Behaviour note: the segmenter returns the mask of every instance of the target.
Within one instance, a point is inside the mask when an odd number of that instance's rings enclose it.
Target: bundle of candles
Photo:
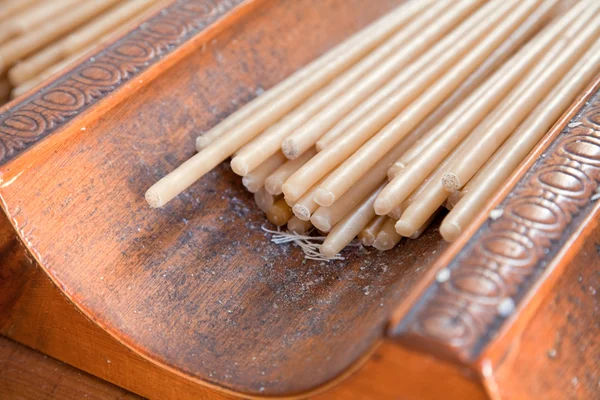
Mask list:
[[[165,0],[96,0],[92,1],[70,0],[0,0],[0,104],[9,98],[18,96],[47,78],[71,64],[97,45],[107,40],[110,36],[123,33],[137,22],[165,3]]]
[[[404,237],[416,238],[425,230],[441,207],[451,209],[439,229],[445,240],[454,241],[496,191],[595,76],[600,68],[600,0],[588,0],[567,4],[560,0],[413,0],[406,3],[241,108],[196,140],[197,154],[151,187],[145,195],[152,208],[164,205],[228,157],[232,157],[231,166],[271,222],[301,236],[314,229],[327,234],[319,248],[322,256],[333,257],[358,236],[364,245],[388,251]]]

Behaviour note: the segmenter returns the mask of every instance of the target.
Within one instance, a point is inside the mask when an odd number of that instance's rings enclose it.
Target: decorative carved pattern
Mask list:
[[[38,141],[52,133],[111,92],[145,70],[243,1],[244,0],[179,0],[166,8],[121,39],[106,48],[68,73],[33,95],[0,114],[0,165],[15,157]]]
[[[572,230],[591,212],[595,202],[600,180],[600,90],[574,118],[537,163],[529,170],[499,207],[504,211],[497,220],[488,219],[462,250],[432,284],[407,316],[394,330],[394,335],[424,339],[426,343],[439,345],[450,356],[465,364],[475,361],[509,315],[522,300],[572,234]]]

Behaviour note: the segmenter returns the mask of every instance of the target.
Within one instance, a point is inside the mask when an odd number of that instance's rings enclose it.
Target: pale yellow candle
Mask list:
[[[435,138],[427,148],[423,148],[411,162],[404,166],[406,159],[393,166],[396,174],[391,182],[382,192],[376,203],[376,212],[386,214],[388,210],[402,203],[407,196],[419,186],[423,179],[429,175],[432,171],[452,150],[459,143],[490,113],[523,78],[537,63],[546,63],[558,55],[562,50],[563,42],[556,43],[563,32],[575,23],[577,27],[583,26],[590,21],[582,13],[586,9],[582,7],[577,9],[546,29],[501,68],[431,131],[430,135]],[[580,17],[581,21],[575,22]],[[552,50],[547,54],[552,45]]]
[[[294,203],[293,208],[293,212],[295,216],[304,221],[308,221],[314,212],[319,208],[318,204],[314,200],[314,195],[319,185],[315,185],[314,187],[310,189],[299,199]],[[288,204],[292,201],[285,197]]]
[[[431,23],[448,6],[444,3],[433,6],[396,34],[325,87],[307,99],[299,106],[259,136],[238,152],[232,161],[232,168],[236,173],[240,174],[251,169],[282,148],[285,139],[315,114],[332,102],[338,96],[359,80],[364,81],[369,76],[374,68],[383,63],[395,65],[399,62],[398,55],[403,47],[426,25]],[[311,146],[304,147],[300,150],[291,151],[284,145],[283,150],[288,158],[293,159],[307,151]],[[407,23],[409,15],[403,14],[403,18]],[[401,23],[402,19],[396,22]]]
[[[7,23],[7,21],[2,21],[20,12],[29,7],[36,2],[40,0],[9,0],[0,4],[0,23],[3,24]]]
[[[363,230],[358,234],[358,238],[364,246],[372,246],[375,240],[383,225],[388,219],[386,216],[375,216]]]
[[[49,67],[63,59],[69,57],[92,43],[106,33],[118,27],[152,5],[152,2],[147,0],[130,0],[108,11],[82,27],[70,34],[15,65],[9,72],[9,78],[14,87],[22,84],[41,73]]]
[[[407,65],[421,55],[467,16],[484,1],[462,0],[452,4],[448,2],[439,2],[430,8],[429,13],[425,13],[410,26],[410,32],[405,41],[413,39],[385,61],[373,64],[371,73],[367,74],[358,82],[348,88],[342,95],[319,106],[317,115],[313,116],[308,122],[297,129],[283,142],[283,152],[291,159],[312,146],[337,122],[346,114],[391,79]]]
[[[526,87],[520,87],[513,91],[510,95],[478,129],[476,135],[472,135],[469,139],[471,146],[467,149],[448,167],[448,171],[442,177],[443,186],[449,193],[460,190],[488,160],[507,138],[571,68],[572,64],[577,61],[596,40],[600,35],[600,17],[596,16],[589,24],[582,29],[567,35],[572,37],[567,46],[549,65],[541,65],[529,72],[533,82]]]
[[[45,23],[32,29],[22,36],[16,38],[0,46],[0,73],[4,72],[8,67],[12,66],[16,62],[74,29],[106,9],[120,0],[96,0],[92,2],[85,2],[69,11],[65,12]]]
[[[277,200],[273,205],[266,213],[267,219],[272,223],[277,226],[282,226],[288,223],[288,222],[293,216],[291,209],[287,203],[282,200]]]
[[[475,29],[472,33],[478,34],[472,40],[483,39],[478,43],[460,59],[455,58],[456,53],[452,50],[447,56],[445,61],[457,63],[435,80],[431,79],[433,75],[426,72],[421,76],[417,76],[412,82],[417,87],[421,86],[426,91],[408,106],[383,129],[366,143],[340,166],[332,174],[318,189],[315,196],[315,200],[318,204],[326,206],[333,202],[342,195],[392,147],[401,140],[464,81],[522,22],[537,5],[538,0],[524,1],[513,11],[499,22],[489,34]],[[391,99],[387,106],[379,109],[378,113],[392,119],[399,110]],[[380,199],[376,203],[376,211],[380,216],[389,213],[397,204],[385,204],[385,210],[379,205]],[[398,101],[403,109],[405,100]],[[481,39],[480,34],[487,34]]]
[[[395,225],[396,232],[405,237],[410,237],[416,235],[421,227],[430,219],[447,198],[449,193],[444,190],[440,180],[436,179],[432,179],[424,188],[420,194],[414,198],[413,202],[405,211]],[[437,175],[438,179],[440,174]]]
[[[455,241],[463,231],[508,178],[516,168],[572,103],[576,97],[587,86],[589,82],[600,70],[600,41],[598,41],[575,66],[560,83],[519,127],[469,183],[469,190],[454,206],[441,225],[440,232],[446,241]]]
[[[286,196],[292,199],[299,198],[320,179],[353,153],[380,128],[397,114],[397,110],[408,103],[446,70],[452,62],[468,51],[470,45],[479,40],[481,33],[486,31],[491,22],[502,17],[505,13],[498,13],[498,2],[490,2],[419,59],[404,70],[391,82],[372,96],[386,105],[370,104],[371,112],[354,125],[331,146],[324,149],[293,175],[284,185],[283,190]],[[508,11],[508,6],[504,5],[502,10]],[[506,4],[512,5],[512,1]]]
[[[379,186],[385,181],[386,173],[391,163],[396,159],[413,144],[416,137],[411,135],[394,147],[380,160],[349,190],[334,203],[329,207],[321,207],[315,211],[311,218],[313,225],[322,231],[327,232],[360,202],[374,191]]]
[[[321,254],[327,257],[333,257],[337,254],[353,240],[375,216],[373,208],[373,204],[378,193],[376,190],[373,194],[366,199],[333,228],[321,246]]]
[[[140,23],[152,13],[165,6],[170,0],[158,0],[153,2],[152,6],[148,10],[133,18],[121,27],[111,32],[96,40],[85,48],[74,54],[68,58],[48,68],[42,73],[22,84],[13,90],[12,97],[17,97],[54,75],[65,72],[66,69],[76,64],[103,44],[123,34],[129,30],[136,24]]]
[[[274,195],[278,195],[282,193],[282,187],[284,182],[296,171],[316,154],[316,149],[308,150],[300,157],[294,160],[287,161],[268,177],[265,182],[265,187],[268,192]]]
[[[392,219],[388,219],[383,226],[381,230],[378,234],[373,246],[377,249],[381,251],[386,251],[392,249],[403,237],[397,233],[395,229],[395,225],[396,221]]]
[[[287,161],[286,157],[280,152],[278,152],[245,176],[243,177],[242,182],[245,187],[252,193],[256,193],[260,188],[264,186],[265,180],[275,171]]]
[[[18,36],[26,33],[33,29],[45,21],[53,18],[60,13],[66,11],[69,7],[73,7],[80,1],[76,0],[55,0],[53,1],[40,1],[35,3],[28,7],[21,10],[10,18],[0,23],[0,44],[4,43],[9,40]],[[5,66],[0,65],[0,71],[4,70]]]
[[[422,153],[438,141],[438,133],[432,130],[470,95],[476,90],[500,67],[545,26],[549,19],[554,18],[558,4],[562,4],[563,0],[547,0],[484,62],[450,97],[424,120],[419,125],[415,130],[420,139],[394,163],[388,172],[388,176],[392,179],[407,165],[415,158],[421,158]],[[579,10],[577,14],[589,6],[589,1],[583,1],[576,6]]]
[[[302,221],[294,215],[287,223],[288,230],[293,233],[297,235],[306,235],[312,230],[313,226],[310,221]]]
[[[281,200],[282,196],[274,196],[267,192],[264,187],[263,187],[254,193],[255,202],[259,208],[265,213],[272,208],[273,205],[276,201]]]
[[[397,9],[369,27],[358,33],[324,56],[294,74],[275,88],[232,115],[225,121],[213,129],[225,129],[227,133],[219,136],[211,145],[201,151],[149,188],[145,197],[151,207],[161,207],[223,161],[311,94],[319,89],[389,37],[399,26],[395,24],[403,18],[402,14],[413,15],[413,9],[420,10],[421,5],[411,1]],[[301,196],[294,198],[288,197],[294,202]]]

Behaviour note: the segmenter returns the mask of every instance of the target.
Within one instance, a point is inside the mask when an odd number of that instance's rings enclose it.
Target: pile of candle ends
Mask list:
[[[442,206],[451,210],[440,225],[441,235],[448,241],[455,240],[600,70],[600,0],[584,0],[566,5],[563,0],[413,0],[407,2],[252,101],[196,140],[197,154],[150,188],[145,195],[151,207],[161,207],[230,156],[232,170],[243,177],[243,185],[255,195],[256,202],[271,222],[303,236],[314,228],[325,234],[318,250],[323,257],[334,257],[357,236],[366,245],[382,250],[392,249],[403,237],[416,238],[425,230]]]

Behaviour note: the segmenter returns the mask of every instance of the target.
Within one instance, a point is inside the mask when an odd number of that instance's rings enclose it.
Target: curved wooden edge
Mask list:
[[[25,94],[0,108],[0,165],[4,165],[47,137],[60,131],[61,135],[78,132],[77,128],[102,115],[145,86],[170,67],[212,39],[215,35],[231,26],[264,0],[175,0],[137,27],[87,57],[79,64],[54,77],[52,81],[42,83]]]
[[[502,361],[510,347],[550,289],[563,272],[585,237],[596,227],[599,207],[596,203],[600,179],[600,77],[583,93],[524,162],[496,197],[490,200],[485,210],[457,242],[446,251],[405,303],[398,308],[390,322],[388,334],[403,345],[473,369],[485,380],[498,362]],[[490,212],[496,208],[503,211],[498,219],[490,218]]]

